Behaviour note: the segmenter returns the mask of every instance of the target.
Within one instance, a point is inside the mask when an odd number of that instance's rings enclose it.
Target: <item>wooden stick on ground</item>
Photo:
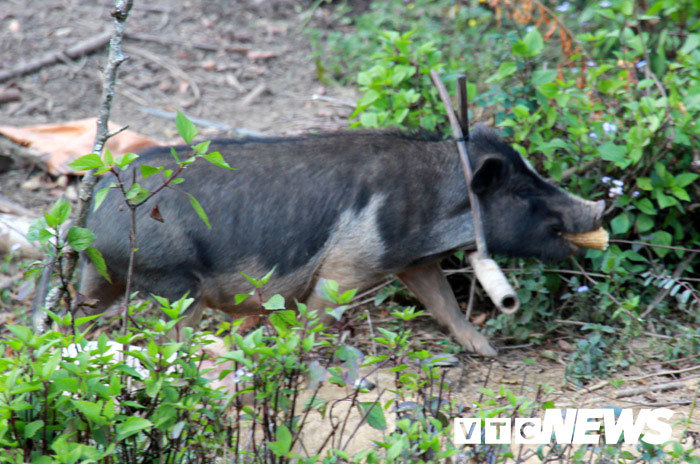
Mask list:
[[[699,378],[700,375],[694,375],[681,380],[658,384],[654,384],[645,386],[626,389],[617,391],[615,394],[615,398],[622,398],[650,392],[655,392],[681,388],[685,386],[687,381]]]
[[[37,59],[20,65],[12,69],[5,71],[0,71],[0,83],[10,79],[32,73],[44,67],[63,61],[66,57],[70,59],[75,59],[91,53],[104,47],[109,41],[112,34],[111,31],[106,31],[98,35],[85,40],[63,50],[50,52]]]

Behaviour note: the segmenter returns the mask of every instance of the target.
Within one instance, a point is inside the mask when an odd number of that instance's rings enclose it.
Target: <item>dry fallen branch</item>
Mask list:
[[[685,387],[687,382],[690,380],[700,378],[700,374],[694,375],[681,380],[668,382],[659,384],[654,384],[645,386],[619,390],[615,394],[615,398],[622,398],[645,393],[664,391],[681,388]]]
[[[221,50],[221,47],[211,44],[187,40],[180,40],[170,37],[167,38],[162,36],[152,34],[129,32],[125,33],[126,38],[131,40],[153,42],[168,46],[176,45],[180,47],[196,48],[207,51],[213,51],[215,52]]]
[[[6,71],[0,71],[0,82],[6,81],[13,78],[32,73],[42,68],[56,63],[65,61],[67,59],[75,59],[93,52],[102,48],[109,42],[111,35],[109,30],[104,32],[63,50],[50,52],[39,58]]]
[[[673,375],[687,372],[700,369],[700,365],[687,368],[675,370],[670,370],[657,372],[635,377],[624,379],[627,382],[642,380],[647,378],[660,376],[665,375]],[[578,391],[579,394],[586,394],[596,390],[598,390],[606,386],[610,383],[610,380],[604,380],[593,386],[589,387],[583,389]]]

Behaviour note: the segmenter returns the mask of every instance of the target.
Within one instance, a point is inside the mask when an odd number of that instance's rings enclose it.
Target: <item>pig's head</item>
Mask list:
[[[603,200],[596,202],[586,200],[566,192],[543,179],[511,146],[501,140],[495,131],[484,125],[477,125],[470,133],[469,153],[473,169],[472,190],[480,199],[487,244],[489,251],[515,256],[530,256],[548,260],[561,259],[578,251],[577,247],[565,238],[562,234],[586,232],[599,229],[605,204]]]

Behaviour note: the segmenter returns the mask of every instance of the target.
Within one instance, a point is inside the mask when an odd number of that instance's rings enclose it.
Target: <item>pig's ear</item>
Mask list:
[[[504,167],[503,160],[497,156],[488,156],[480,162],[473,175],[471,186],[473,192],[479,195],[495,190],[502,180]]]

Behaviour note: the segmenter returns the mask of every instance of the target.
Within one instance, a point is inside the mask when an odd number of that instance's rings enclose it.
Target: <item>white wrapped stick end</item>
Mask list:
[[[505,314],[512,314],[518,310],[520,304],[518,296],[495,261],[476,252],[469,254],[469,261],[474,270],[475,275],[493,303],[499,310]]]

